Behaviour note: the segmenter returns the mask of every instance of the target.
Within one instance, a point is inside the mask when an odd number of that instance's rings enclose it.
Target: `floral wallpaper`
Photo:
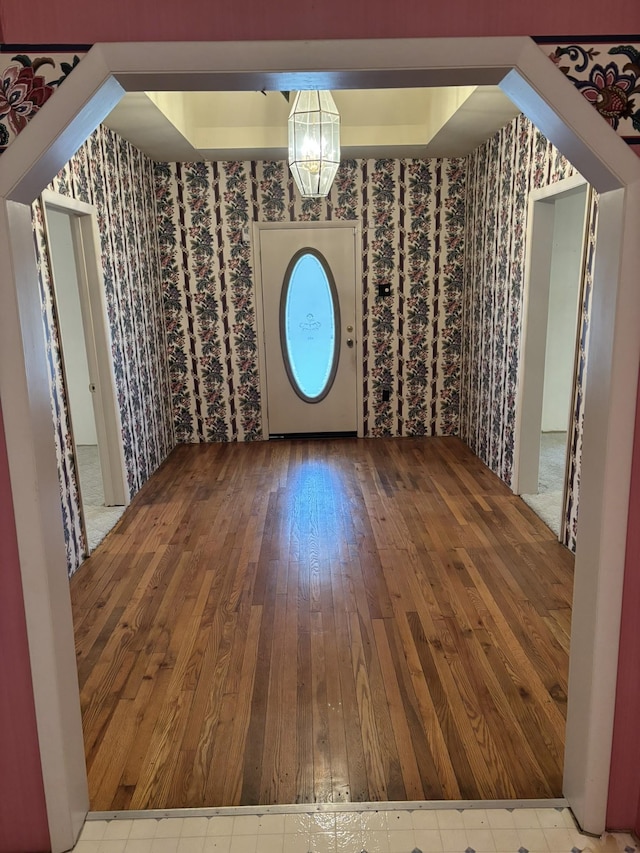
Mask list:
[[[63,82],[80,60],[80,54],[54,54],[50,56],[38,56],[21,53],[8,55],[0,53],[0,67],[1,71],[0,84],[0,152],[1,154]]]
[[[52,182],[52,191],[95,205],[101,242],[103,272],[118,398],[122,422],[122,435],[130,493],[135,494],[175,445],[167,364],[167,353],[160,273],[153,165],[142,153],[107,128],[101,127],[93,134]],[[78,511],[77,483],[67,402],[63,381],[49,259],[40,201],[33,204],[34,229],[40,274],[44,326],[49,360],[51,398],[54,420],[69,571],[74,572],[86,552]]]
[[[569,439],[568,484],[565,497],[564,516],[565,521],[564,544],[575,553],[577,540],[577,528],[584,416],[584,397],[586,378],[592,297],[598,209],[598,195],[591,189],[588,198],[587,237],[582,302],[579,329],[578,354],[572,405],[573,415]]]
[[[339,219],[358,221],[362,226],[364,385],[364,419],[366,435],[425,435],[456,434],[458,425],[462,270],[462,239],[464,227],[465,164],[463,160],[383,160],[343,161],[328,199],[301,199],[284,162],[156,164],[156,185],[173,407],[177,440],[184,442],[254,440],[262,437],[260,390],[253,283],[256,260],[248,224],[255,221],[289,222]],[[378,296],[379,285],[390,285],[390,295]]]
[[[630,44],[603,40],[597,43],[559,43],[544,39],[546,43],[540,45],[549,57],[611,126],[629,144],[635,146],[636,153],[640,154],[640,43]]]
[[[521,341],[522,290],[524,275],[526,223],[529,192],[575,174],[575,170],[523,115],[515,119],[469,157],[465,254],[461,402],[461,436],[489,467],[510,486],[512,477],[514,454],[515,412]],[[567,506],[567,534],[565,544],[575,548],[582,428],[583,387],[586,375],[590,289],[587,285],[581,323],[581,359],[575,400],[572,439],[571,481]],[[589,277],[595,248],[595,206],[592,205]]]

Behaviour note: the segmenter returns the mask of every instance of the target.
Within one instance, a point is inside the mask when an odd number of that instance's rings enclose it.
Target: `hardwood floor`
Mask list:
[[[429,438],[277,442],[179,446],[142,490],[113,532],[71,580],[91,808],[101,810],[341,801],[560,797],[564,741],[573,557],[520,499],[515,497],[459,440]]]

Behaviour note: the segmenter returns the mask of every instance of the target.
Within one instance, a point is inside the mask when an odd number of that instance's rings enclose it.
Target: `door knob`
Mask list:
[[[354,340],[350,338],[349,337],[346,341],[347,346],[351,348],[352,347],[354,346]]]

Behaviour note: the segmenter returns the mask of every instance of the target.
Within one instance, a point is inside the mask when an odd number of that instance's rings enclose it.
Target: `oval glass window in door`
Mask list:
[[[283,284],[280,303],[280,333],[283,359],[289,380],[296,394],[308,403],[320,402],[329,392],[336,374],[339,358],[339,336],[340,322],[338,298],[331,270],[321,253],[311,248],[305,248],[295,254],[288,265]]]

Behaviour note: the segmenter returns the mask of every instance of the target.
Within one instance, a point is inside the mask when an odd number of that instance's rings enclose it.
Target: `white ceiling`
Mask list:
[[[282,92],[155,92],[126,94],[104,122],[157,162],[209,160],[279,160],[287,157],[287,119],[290,107]],[[341,147],[343,159],[351,158],[464,156],[470,152],[517,115],[518,111],[497,86],[417,89],[343,90],[332,92],[341,117]]]

